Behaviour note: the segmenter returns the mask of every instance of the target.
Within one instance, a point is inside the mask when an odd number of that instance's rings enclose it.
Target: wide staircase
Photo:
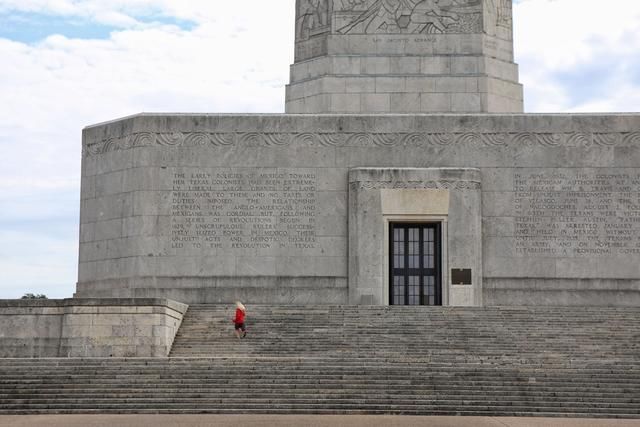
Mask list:
[[[398,414],[427,415],[556,416],[625,418],[640,418],[640,308],[458,308],[317,306],[247,306],[248,337],[238,340],[233,334],[233,306],[198,305],[189,308],[168,359],[0,359],[0,414],[31,413],[260,413],[283,414]]]

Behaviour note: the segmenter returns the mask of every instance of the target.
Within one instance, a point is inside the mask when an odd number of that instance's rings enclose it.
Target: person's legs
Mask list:
[[[243,323],[239,324],[236,324],[235,327],[235,333],[238,339],[243,338],[246,336],[246,331],[245,324]]]

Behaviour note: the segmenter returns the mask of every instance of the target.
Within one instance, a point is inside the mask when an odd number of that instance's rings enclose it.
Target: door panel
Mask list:
[[[390,228],[390,285],[390,301],[392,305],[441,305],[442,301],[440,264],[441,254],[441,236],[439,223],[391,223]]]

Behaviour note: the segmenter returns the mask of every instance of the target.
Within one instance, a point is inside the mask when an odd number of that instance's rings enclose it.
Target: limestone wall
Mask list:
[[[640,305],[640,166],[640,115],[514,115],[141,115],[88,128],[84,132],[80,256],[78,297],[164,297],[186,302],[227,302],[238,298],[254,302],[315,303],[384,303],[380,298],[353,299],[355,282],[349,275],[349,171],[358,168],[471,168],[479,170],[481,232],[476,239],[482,251],[477,251],[482,272],[481,304],[533,304]],[[390,179],[387,188],[422,188],[426,185],[453,193],[456,184],[446,179],[419,183]],[[467,243],[450,237],[448,247]],[[475,220],[476,213],[464,210],[461,214]],[[454,294],[454,284],[448,283],[445,291]],[[463,298],[451,304],[469,303],[469,298]],[[443,270],[462,266],[444,265]]]
[[[67,299],[63,300],[0,300],[0,357],[160,357],[167,356],[183,317],[187,309],[186,305],[172,301],[155,299],[141,300],[107,299],[101,300],[79,299]]]
[[[469,113],[492,112],[509,113],[523,111],[523,92],[518,80],[518,66],[514,63],[511,0],[462,0],[446,5],[435,2],[383,2],[372,0],[356,1],[298,0],[296,5],[295,62],[292,66],[290,84],[286,87],[286,113],[421,113],[448,112]]]

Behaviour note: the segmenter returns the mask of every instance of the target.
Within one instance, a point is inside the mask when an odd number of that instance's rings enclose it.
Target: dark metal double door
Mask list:
[[[439,223],[391,223],[390,228],[390,305],[442,305],[442,292],[440,267],[441,251],[441,228]]]

